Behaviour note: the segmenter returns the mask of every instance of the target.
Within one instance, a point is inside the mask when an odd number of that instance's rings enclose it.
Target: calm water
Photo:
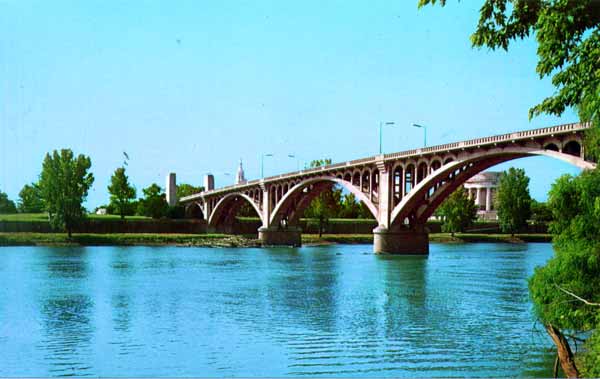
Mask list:
[[[0,248],[0,376],[305,376],[550,376],[553,359],[549,341],[532,318],[526,281],[536,265],[542,264],[552,255],[550,244],[505,245],[475,244],[458,246],[433,244],[429,258],[384,257],[371,254],[371,245],[265,249],[242,249],[115,247],[59,248],[36,247]]]

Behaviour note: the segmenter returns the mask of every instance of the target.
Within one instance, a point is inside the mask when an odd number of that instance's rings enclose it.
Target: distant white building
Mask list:
[[[237,172],[235,184],[243,184],[247,182],[247,181],[245,178],[242,162],[242,160],[240,159],[238,171]]]
[[[105,208],[98,208],[95,213],[97,215],[106,215],[107,213],[107,209]]]
[[[481,172],[465,182],[464,186],[469,196],[475,203],[478,208],[478,217],[487,220],[497,220],[497,212],[494,208],[494,200],[498,185],[501,172]]]

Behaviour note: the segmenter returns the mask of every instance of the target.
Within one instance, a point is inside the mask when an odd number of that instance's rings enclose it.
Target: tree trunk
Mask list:
[[[557,352],[560,363],[563,371],[568,378],[575,378],[579,377],[579,373],[575,364],[574,357],[567,340],[558,328],[555,327],[551,324],[547,324],[545,327],[547,332],[550,336],[555,344],[557,348]]]

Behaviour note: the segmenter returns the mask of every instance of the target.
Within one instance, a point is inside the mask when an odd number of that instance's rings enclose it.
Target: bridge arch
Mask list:
[[[278,225],[293,207],[294,214],[291,221],[297,221],[299,216],[315,197],[332,184],[339,184],[355,196],[360,201],[366,205],[376,220],[378,216],[378,209],[369,198],[361,189],[349,182],[338,178],[334,176],[320,176],[306,179],[301,181],[291,188],[278,202],[272,212],[270,218],[268,225]],[[307,191],[305,190],[314,184],[313,191]],[[360,175],[360,172],[354,172]]]
[[[201,203],[197,202],[192,202],[190,203],[189,203],[185,206],[184,211],[185,218],[192,219],[205,219],[205,216],[203,208]]]
[[[243,203],[244,200],[250,204],[256,212],[259,218],[264,222],[262,213],[258,205],[248,196],[247,194],[237,192],[228,194],[219,199],[212,211],[208,220],[208,226],[216,226],[224,222],[225,220],[235,216],[235,213]]]
[[[428,176],[423,181],[412,187],[394,208],[390,218],[390,226],[399,224],[408,220],[420,223],[425,223],[439,205],[457,188],[474,175],[492,166],[511,160],[532,156],[546,156],[561,160],[583,169],[590,169],[596,167],[593,163],[585,161],[582,157],[573,155],[577,147],[573,145],[574,152],[569,153],[531,147],[518,147],[496,148],[476,153],[465,153],[459,156],[456,160],[449,162]],[[574,141],[580,147],[579,141]]]

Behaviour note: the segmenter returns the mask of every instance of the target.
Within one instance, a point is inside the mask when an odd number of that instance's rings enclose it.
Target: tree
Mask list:
[[[339,216],[341,218],[349,218],[353,219],[358,218],[361,212],[361,208],[359,202],[357,202],[355,195],[352,193],[348,193],[343,196],[340,207]]]
[[[88,172],[91,166],[90,158],[80,154],[76,158],[70,149],[63,149],[59,152],[55,150],[52,154],[46,154],[43,164],[39,182],[39,190],[49,216],[51,225],[56,228],[66,229],[70,239],[72,230],[81,220],[85,218],[86,212],[82,205],[94,180],[93,174]]]
[[[31,185],[27,184],[23,187],[19,193],[19,197],[18,208],[21,213],[39,213],[43,212],[44,208],[44,202],[43,202],[38,184],[32,183]]]
[[[123,220],[126,214],[131,214],[131,202],[136,198],[136,190],[129,182],[124,167],[118,167],[111,177],[111,182],[108,188],[110,195],[110,203],[111,205],[121,217]]]
[[[577,177],[566,175],[558,179],[550,191],[548,204],[554,216],[550,226],[553,237],[555,256],[549,260],[545,266],[536,268],[534,275],[530,278],[529,286],[535,312],[556,344],[563,371],[569,376],[577,376],[579,372],[574,360],[568,341],[565,337],[565,333],[574,334],[578,338],[585,339],[590,336],[586,343],[587,351],[583,358],[585,374],[594,377],[600,376],[600,366],[598,360],[600,353],[600,270],[600,169],[591,171],[587,171]]]
[[[450,232],[453,237],[455,232],[464,232],[465,228],[473,224],[477,216],[477,207],[473,201],[468,196],[468,194],[464,187],[461,187],[453,192],[441,205],[438,209],[443,221],[442,228],[443,232]]]
[[[308,218],[316,218],[318,221],[319,237],[321,237],[325,226],[329,219],[339,213],[341,194],[341,189],[337,188],[332,184],[328,188],[324,190],[316,197],[311,202],[304,212],[304,216]],[[325,165],[331,164],[331,159],[326,159],[322,160],[313,160],[310,164],[310,168],[318,167]]]
[[[0,192],[0,214],[9,214],[16,213],[17,209],[14,202],[13,201],[9,199],[7,194],[1,191]]]
[[[531,204],[531,219],[534,224],[546,224],[552,221],[553,217],[551,209],[548,207],[547,203],[541,202],[535,201],[537,200],[532,199]]]
[[[512,167],[507,171],[504,172],[500,175],[496,198],[496,206],[500,227],[503,232],[509,232],[513,235],[525,227],[531,214],[531,199],[528,187],[529,183],[529,179],[525,174],[525,170]]]
[[[180,199],[183,197],[189,196],[204,191],[204,187],[202,186],[196,187],[192,185],[186,183],[182,183],[177,186],[177,192],[176,190],[177,198]]]
[[[541,78],[551,76],[557,92],[529,110],[529,118],[544,113],[560,116],[569,106],[577,110],[581,121],[586,122],[590,121],[594,127],[586,132],[585,146],[586,156],[597,160],[600,156],[600,81],[598,75],[600,64],[600,2],[593,0],[570,1],[566,0],[485,0],[481,10],[480,20],[471,39],[474,46],[508,49],[510,42],[534,34],[538,44],[538,63],[536,69]],[[564,320],[557,327],[577,324],[580,312],[567,312],[563,307],[581,301],[556,287],[552,275],[576,278],[585,277],[592,272],[596,278],[600,277],[600,268],[591,263],[598,262],[597,253],[599,249],[590,215],[590,203],[598,213],[600,209],[600,202],[594,191],[583,191],[576,187],[590,179],[562,178],[553,186],[554,198],[550,203],[554,217],[552,232],[556,254],[545,267],[539,268],[530,282],[530,293],[539,317],[548,327],[551,313]],[[600,316],[596,315],[596,329],[588,341],[588,351],[583,361],[586,374],[600,377],[600,338],[596,330]],[[579,373],[568,348],[568,341],[557,334],[555,328],[546,328],[557,347],[560,362],[564,372],[569,376],[575,376]],[[447,0],[419,0],[419,7],[429,4],[445,4]],[[585,210],[578,210],[575,200],[581,205],[585,205]],[[569,213],[564,214],[553,207],[563,205],[560,209]],[[580,233],[571,233],[571,229],[580,227]],[[586,175],[598,175],[598,168]],[[565,235],[573,237],[570,242],[566,242]],[[553,291],[545,296],[543,291]],[[566,302],[564,296],[570,296]]]
[[[166,216],[169,208],[168,204],[166,200],[165,195],[162,190],[157,184],[153,183],[152,185],[143,190],[144,198],[139,200],[138,213],[141,215],[151,217],[155,219],[161,218]]]
[[[591,121],[595,127],[588,133],[587,154],[596,159],[600,157],[600,96],[600,82],[597,74],[600,67],[600,2],[596,0],[485,0],[481,8],[479,22],[470,39],[474,47],[487,47],[493,50],[501,48],[507,51],[511,42],[534,35],[538,44],[537,54],[538,60],[536,70],[541,79],[552,75],[552,82],[556,89],[555,93],[530,109],[529,118],[545,113],[560,116],[566,108],[573,107],[578,110],[581,121]],[[438,3],[445,6],[446,0],[418,0],[419,7]]]

